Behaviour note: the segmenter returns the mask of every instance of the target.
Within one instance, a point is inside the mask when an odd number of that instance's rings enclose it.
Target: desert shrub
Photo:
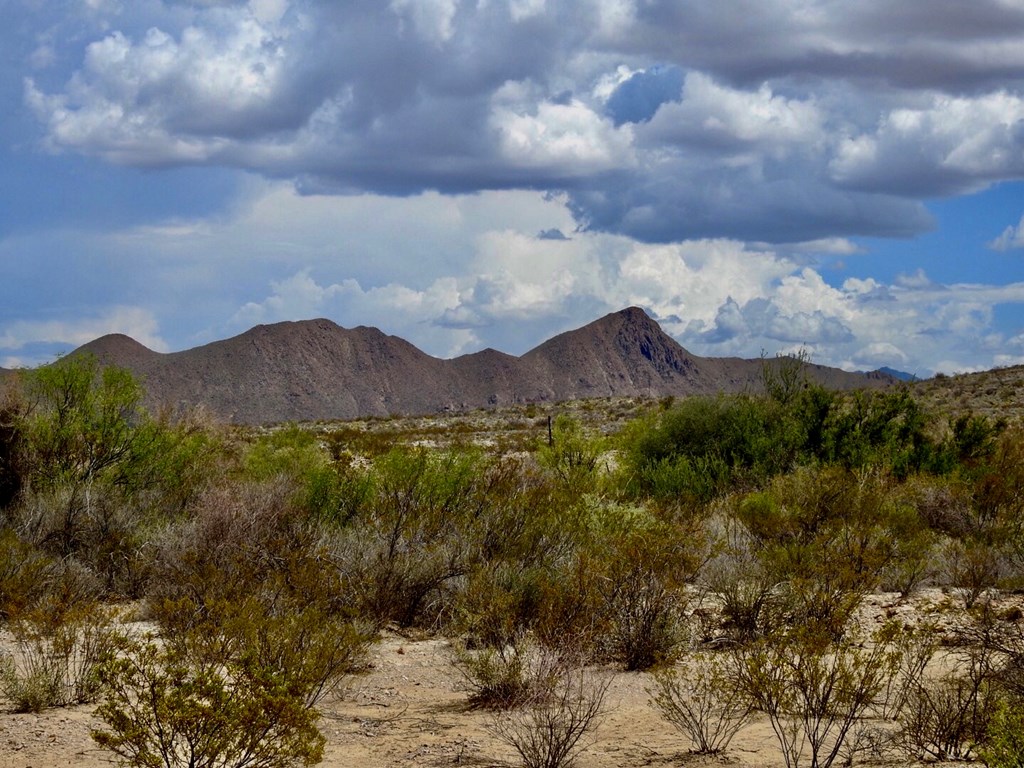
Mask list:
[[[357,513],[372,492],[372,477],[370,472],[353,466],[350,454],[334,461],[328,448],[314,431],[293,424],[262,435],[248,445],[242,458],[242,468],[245,477],[260,482],[268,482],[285,478],[295,491],[294,503],[310,517],[335,525],[343,525]]]
[[[1000,612],[992,601],[983,601],[969,614],[970,622],[958,630],[955,642],[967,649],[973,649],[974,664],[966,667],[975,677],[984,676],[995,685],[1002,699],[1017,701],[1024,700],[1024,624],[1021,623],[1019,609],[1013,608]]]
[[[991,453],[986,454],[987,459],[982,466],[973,476],[975,502],[985,519],[995,519],[1010,520],[1018,516],[1024,506],[1024,468],[1024,430],[1019,425],[1000,434]]]
[[[247,448],[242,459],[242,468],[247,476],[258,481],[270,480],[281,474],[294,478],[301,479],[329,465],[331,456],[319,444],[315,433],[294,424],[258,436]]]
[[[626,510],[614,505],[602,509],[594,522],[593,537],[583,555],[589,556],[599,598],[598,609],[602,615],[598,644],[605,657],[631,670],[640,670],[673,660],[689,638],[684,613],[690,601],[687,591],[705,557],[705,548],[698,522],[683,523],[643,509]]]
[[[322,758],[325,740],[317,727],[319,713],[307,705],[308,690],[292,681],[287,671],[262,664],[257,656],[249,654],[230,658],[222,665],[197,664],[176,645],[161,645],[151,640],[128,642],[123,653],[100,668],[105,697],[95,713],[105,725],[92,733],[96,742],[128,766],[174,766],[219,767],[265,766],[269,768],[317,764]]]
[[[944,571],[944,579],[947,584],[955,589],[963,601],[965,608],[971,609],[988,590],[995,589],[1007,572],[1007,561],[1001,545],[988,541],[981,537],[971,537],[966,539],[948,541],[943,551]]]
[[[326,696],[334,692],[343,679],[364,667],[368,648],[374,636],[368,628],[356,622],[326,613],[319,605],[300,605],[292,598],[280,603],[271,602],[265,593],[236,604],[222,607],[218,615],[188,630],[167,636],[163,642],[177,648],[181,655],[200,665],[225,666],[241,659],[251,659],[262,668],[286,676],[292,690],[301,693],[306,707],[314,707]]]
[[[595,510],[603,509],[607,502],[595,496],[579,494],[552,480],[550,474],[536,467],[532,462],[513,459],[490,460],[482,467],[476,482],[468,522],[462,531],[471,541],[473,563],[488,567],[498,562],[508,563],[514,569],[546,569],[560,566],[573,556],[587,537]]]
[[[896,629],[892,624],[881,633],[880,639],[891,644],[896,663],[894,672],[888,679],[875,708],[880,717],[887,720],[894,720],[901,716],[911,698],[924,684],[926,671],[939,649],[937,628],[933,624],[926,623],[913,628]]]
[[[918,525],[912,509],[900,503],[886,474],[875,472],[854,473],[838,467],[802,468],[775,479],[765,491],[747,495],[736,505],[736,515],[753,537],[761,562],[786,602],[785,609],[797,623],[813,622],[838,637],[865,593],[877,586],[887,567],[902,555],[900,544]]]
[[[712,557],[699,571],[699,580],[702,586],[719,600],[723,628],[731,639],[740,642],[749,642],[774,629],[781,618],[781,594],[777,588],[777,578],[758,554],[756,542],[746,528],[729,516],[715,518],[720,526],[719,540]]]
[[[331,528],[342,528],[359,515],[372,498],[374,490],[372,474],[348,456],[336,461],[328,467],[320,468],[306,476],[301,492],[300,504],[313,518]]]
[[[606,634],[603,638],[607,656],[632,671],[648,669],[656,665],[673,661],[688,638],[685,631],[683,611],[689,601],[682,588],[671,575],[660,569],[657,563],[640,560],[629,562],[629,554],[624,554],[606,570],[600,585],[608,617]]]
[[[937,677],[924,678],[909,690],[905,704],[897,717],[900,727],[900,739],[907,751],[919,759],[954,760],[972,759],[977,756],[976,749],[984,741],[998,697],[998,688],[993,674],[998,655],[995,649],[984,643],[973,643],[951,652],[948,662],[948,671]]]
[[[842,752],[852,729],[875,702],[898,663],[890,644],[877,634],[870,643],[849,634],[836,642],[813,627],[797,627],[753,644],[736,647],[738,684],[759,710],[765,713],[779,742],[787,768],[797,768],[808,755],[812,768],[829,768]]]
[[[1024,713],[1018,704],[1003,699],[994,707],[984,743],[979,750],[979,756],[988,768],[1024,768]]]
[[[593,551],[580,549],[565,562],[549,569],[541,583],[540,605],[534,630],[541,643],[549,647],[557,647],[564,642],[577,650],[588,660],[607,658],[610,614],[609,607],[604,595],[604,569],[607,563]]]
[[[167,629],[187,628],[197,621],[204,620],[221,605],[240,603],[267,583],[282,584],[295,583],[301,574],[315,569],[323,573],[323,582],[313,594],[325,599],[333,571],[318,561],[317,535],[293,503],[294,486],[283,477],[263,483],[243,482],[225,483],[207,490],[192,503],[188,517],[163,529],[154,541],[153,572],[147,590],[148,603],[153,614]]]
[[[16,387],[9,384],[6,386],[0,385],[0,512],[12,505],[18,497],[28,472],[23,442],[24,438],[24,412],[27,407]]]
[[[544,699],[552,694],[561,675],[565,673],[563,660],[555,650],[538,644],[524,634],[505,646],[470,647],[464,643],[454,646],[451,658],[453,665],[461,674],[470,691],[469,701],[473,706],[491,709],[508,709]]]
[[[7,506],[7,522],[27,542],[66,562],[73,560],[91,569],[110,596],[137,597],[146,577],[146,558],[143,552],[148,527],[180,513],[191,497],[214,475],[220,446],[207,425],[189,415],[173,421],[168,414],[152,417],[142,407],[142,388],[127,370],[101,366],[93,357],[76,355],[19,375],[23,404],[15,422],[19,466],[24,469],[18,501]]]
[[[901,729],[901,739],[910,753],[919,759],[952,760],[966,760],[975,756],[975,747],[984,739],[990,718],[988,689],[978,686],[975,681],[958,676],[947,676],[924,683],[912,691],[899,718]]]
[[[1009,568],[1008,575],[1015,586],[1024,582],[1024,503],[1024,431],[1018,426],[1002,433],[997,442],[995,450],[985,463],[982,470],[973,472],[971,486],[973,507],[984,535],[1005,545]]]
[[[500,561],[491,565],[476,567],[466,578],[466,583],[457,596],[450,628],[455,634],[467,636],[474,644],[495,648],[500,648],[514,643],[519,638],[536,627],[545,611],[545,601],[550,575],[547,570],[539,567],[523,567],[513,562]]]
[[[444,630],[457,635],[468,634],[479,643],[501,647],[525,631],[534,630],[540,635],[579,635],[580,626],[574,626],[575,617],[593,613],[594,591],[592,580],[578,568],[582,544],[587,540],[592,507],[597,503],[593,498],[568,494],[563,486],[525,462],[505,460],[489,463],[479,478],[472,513],[459,532],[468,544],[463,549],[468,570],[452,582],[452,608]]]
[[[64,569],[61,563],[22,540],[11,529],[0,529],[0,620],[10,618],[19,614],[38,603],[59,582]]]
[[[687,657],[678,665],[657,670],[653,675],[654,685],[649,691],[654,706],[665,719],[689,739],[693,751],[700,754],[715,754],[724,751],[738,731],[748,722],[753,711],[750,699],[737,683],[738,676],[734,667],[736,657],[723,654],[697,653]]]
[[[806,349],[801,349],[795,354],[779,354],[771,361],[762,353],[761,378],[762,386],[767,397],[783,406],[791,405],[811,387],[809,372],[810,355]]]
[[[136,598],[141,595],[149,574],[151,554],[148,550],[149,538],[157,524],[153,517],[125,498],[115,488],[105,485],[95,485],[78,501],[74,500],[75,489],[62,485],[56,485],[43,490],[26,493],[19,504],[10,512],[9,519],[22,537],[40,550],[62,559],[64,563],[73,562],[89,570],[107,596],[113,598]]]
[[[898,592],[902,598],[907,598],[920,588],[933,580],[939,572],[936,564],[939,547],[939,537],[933,532],[925,528],[901,532],[894,532],[894,557],[880,569],[878,585],[882,590]]]
[[[71,606],[51,605],[37,608],[8,623],[7,628],[14,640],[12,652],[0,656],[0,689],[18,712],[38,712],[46,708],[91,702],[98,698],[100,687],[98,668],[113,657],[120,636],[114,625],[115,613],[94,603]]]
[[[900,485],[896,492],[901,501],[915,509],[922,524],[933,532],[954,538],[962,538],[976,533],[983,528],[974,508],[970,486],[958,479],[945,477],[941,478],[918,474]]]
[[[435,625],[449,621],[459,580],[468,574],[480,551],[481,522],[494,498],[490,484],[494,477],[483,456],[473,449],[430,452],[420,449],[396,449],[375,461],[373,468],[373,493],[360,512],[331,537],[330,544],[333,560],[359,613],[380,624],[395,622],[402,626]]]
[[[611,677],[592,674],[581,666],[569,666],[563,671],[553,689],[518,708],[497,713],[489,725],[489,730],[498,738],[516,751],[524,768],[570,768],[584,745],[584,739],[599,722]]]
[[[936,451],[934,459],[928,469],[937,474],[949,474],[955,472],[968,477],[983,475],[987,472],[990,459],[996,454],[1000,436],[1007,426],[1004,420],[993,420],[986,416],[967,413],[950,419],[948,433]]]
[[[622,458],[626,489],[637,495],[666,496],[685,496],[702,502],[727,490],[735,483],[757,483],[789,468],[800,442],[793,432],[791,419],[781,418],[781,406],[769,400],[744,396],[716,398],[692,397],[629,425],[622,432]]]
[[[576,492],[585,493],[596,489],[600,478],[600,459],[606,449],[604,438],[588,435],[579,420],[566,414],[559,414],[553,421],[550,446],[545,440],[537,449],[536,456],[540,465],[555,475],[561,483]]]
[[[898,476],[904,477],[927,466],[934,456],[935,442],[928,432],[929,416],[906,387],[881,391],[858,391],[836,403],[829,409],[822,428],[822,437],[818,458],[851,469],[872,467],[884,468]]]

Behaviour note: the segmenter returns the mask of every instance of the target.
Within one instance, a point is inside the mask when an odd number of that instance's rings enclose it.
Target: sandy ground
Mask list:
[[[322,766],[380,768],[396,766],[516,766],[516,754],[486,729],[491,714],[467,707],[467,692],[448,660],[448,641],[435,639],[413,641],[397,636],[387,636],[374,648],[372,670],[352,680],[344,693],[323,706],[322,730],[328,741]],[[640,673],[616,673],[606,699],[606,713],[577,764],[596,768],[677,765],[688,759],[687,742],[660,718],[648,704],[649,675]],[[4,768],[47,768],[51,766],[107,766],[115,763],[111,756],[91,742],[90,729],[98,725],[90,707],[74,707],[32,715],[3,713],[0,717],[0,765]],[[726,757],[716,761],[731,764],[770,765],[778,762],[773,736],[766,724],[754,723],[742,732]]]
[[[442,639],[414,640],[390,633],[372,649],[370,671],[353,679],[342,694],[322,705],[321,728],[328,741],[323,766],[335,767],[388,768],[395,766],[517,766],[516,754],[488,731],[489,713],[469,708],[464,684],[449,662],[449,643]],[[606,700],[606,714],[577,762],[578,768],[627,768],[651,766],[784,766],[778,745],[767,721],[761,718],[745,726],[724,755],[712,758],[689,755],[687,739],[667,724],[649,704],[648,687],[652,679],[646,674],[615,672]],[[48,768],[52,766],[108,766],[116,761],[91,741],[90,730],[99,724],[89,706],[46,711],[39,715],[13,714],[0,700],[0,768]],[[863,619],[869,624],[881,622],[885,616],[954,616],[949,598],[936,592],[906,604],[886,595],[869,598]]]

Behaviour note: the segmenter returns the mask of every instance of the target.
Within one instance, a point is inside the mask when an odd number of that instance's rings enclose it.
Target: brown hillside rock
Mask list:
[[[447,360],[431,357],[404,340],[365,326],[347,330],[326,319],[260,325],[238,336],[169,355],[154,352],[124,335],[105,336],[79,349],[96,355],[101,362],[129,368],[143,380],[150,406],[181,409],[200,405],[222,419],[249,424],[468,410],[533,402],[553,402],[588,397],[655,397],[757,390],[760,385],[762,361],[706,358],[691,355],[642,310],[634,307],[611,314],[578,329],[557,335],[519,358],[491,349]],[[893,380],[812,365],[812,377],[834,388],[884,386]]]

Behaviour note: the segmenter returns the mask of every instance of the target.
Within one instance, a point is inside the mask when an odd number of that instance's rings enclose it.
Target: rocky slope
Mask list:
[[[128,367],[144,381],[150,406],[178,409],[201,405],[222,420],[253,424],[297,420],[332,419],[455,411],[532,402],[553,402],[586,397],[630,396],[647,397],[756,390],[760,386],[761,360],[702,358],[690,354],[641,309],[631,307],[555,337],[518,358],[490,349],[448,360],[431,357],[404,340],[367,327],[347,329],[323,319],[258,326],[234,338],[171,354],[156,353],[125,336],[106,336],[81,347],[104,363]],[[886,385],[894,380],[877,374],[855,374],[812,365],[812,375],[829,387],[844,388]]]

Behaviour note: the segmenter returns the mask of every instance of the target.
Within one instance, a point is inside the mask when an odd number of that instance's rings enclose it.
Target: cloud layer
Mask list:
[[[139,5],[91,3],[111,28],[87,44],[69,76],[27,77],[24,93],[53,150],[73,150],[129,165],[218,164],[296,180],[304,190],[409,195],[432,189],[448,193],[515,188],[565,191],[578,225],[654,243],[713,236],[783,243],[852,235],[911,236],[932,223],[920,201],[1024,176],[1023,7],[1005,0],[914,0],[894,6],[874,0],[838,6],[825,0],[771,0],[720,5],[662,0],[390,0],[272,0],[208,3],[149,0]]]
[[[652,245],[617,234],[573,231],[567,200],[519,190],[447,197],[434,193],[406,197],[299,195],[289,183],[255,183],[231,217],[99,233],[71,232],[0,246],[0,262],[17,252],[35,258],[52,277],[47,295],[64,321],[0,323],[0,350],[7,348],[11,364],[43,342],[81,343],[106,332],[126,332],[154,349],[183,348],[239,333],[256,324],[324,316],[346,326],[375,325],[407,339],[433,355],[449,357],[490,346],[518,355],[554,334],[630,305],[641,305],[687,348],[701,355],[756,357],[763,352],[807,350],[816,362],[858,370],[894,365],[922,376],[1024,361],[1023,338],[995,330],[994,315],[1000,308],[1024,305],[1024,284],[937,283],[922,269],[886,283],[873,278],[842,277],[834,258],[851,256],[851,243],[829,240],[790,250],[721,238]],[[122,276],[91,290],[91,300],[102,307],[130,294],[138,304],[103,312],[75,308],[74,300],[103,260],[108,265],[102,276]],[[73,246],[81,256],[69,265],[45,262]]]

